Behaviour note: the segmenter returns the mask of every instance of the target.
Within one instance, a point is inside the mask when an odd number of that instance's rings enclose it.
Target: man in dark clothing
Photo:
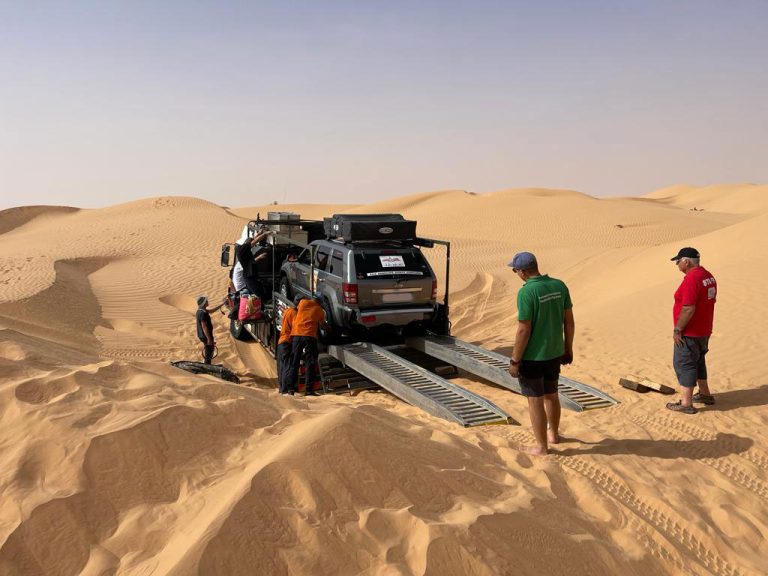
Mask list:
[[[208,300],[206,296],[200,296],[197,300],[198,308],[196,314],[196,321],[197,335],[199,339],[204,345],[203,355],[205,364],[211,364],[215,349],[215,343],[210,312],[220,309],[224,305],[223,303],[217,307],[209,309],[207,308]]]
[[[252,294],[259,297],[262,301],[265,300],[265,290],[259,279],[258,268],[258,263],[269,256],[270,250],[266,243],[266,238],[273,233],[269,230],[263,230],[252,238],[246,241],[236,249],[236,253],[237,259],[243,269],[243,278],[248,291]]]
[[[289,307],[283,313],[283,318],[276,353],[278,380],[279,391],[281,395],[294,395],[295,392],[296,382],[290,382],[289,379],[291,373],[292,351],[292,330],[297,311],[296,307]],[[302,296],[297,296],[294,301],[297,307],[302,298]]]
[[[288,375],[288,383],[292,386],[296,385],[301,361],[304,360],[305,368],[305,395],[312,396],[316,395],[312,390],[312,386],[315,380],[318,357],[318,328],[327,325],[319,294],[314,294],[312,298],[302,300],[298,303],[296,316],[293,321],[291,333],[292,339],[290,371]]]

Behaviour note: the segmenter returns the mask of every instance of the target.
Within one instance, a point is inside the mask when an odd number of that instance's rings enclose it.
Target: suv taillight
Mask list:
[[[435,280],[433,280],[432,285],[432,294],[431,298],[432,300],[436,300],[437,298],[437,281]]]
[[[358,284],[344,283],[342,284],[343,296],[343,300],[345,304],[358,304]]]

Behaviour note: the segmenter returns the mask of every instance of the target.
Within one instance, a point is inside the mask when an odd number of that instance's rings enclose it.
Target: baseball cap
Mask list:
[[[537,266],[537,261],[535,256],[529,252],[519,252],[514,257],[512,261],[507,265],[513,269],[513,271],[520,270],[528,270]]]
[[[203,306],[208,302],[208,298],[205,296],[199,296],[197,299],[197,303],[198,307],[202,307]]]
[[[689,247],[685,247],[680,249],[678,253],[675,257],[671,258],[672,261],[676,261],[682,258],[700,258],[700,254],[695,248]]]

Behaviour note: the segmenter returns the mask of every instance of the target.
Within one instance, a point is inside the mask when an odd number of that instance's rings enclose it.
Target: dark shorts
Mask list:
[[[520,365],[519,377],[518,378],[523,396],[530,397],[540,397],[546,394],[552,394],[557,392],[558,388],[558,382],[560,371],[560,356],[554,359],[543,361],[539,361],[523,360]]]
[[[675,345],[673,355],[673,365],[679,384],[684,387],[688,388],[692,388],[696,386],[698,380],[707,380],[707,370],[705,358],[708,351],[708,347],[709,337],[689,337],[683,336],[683,345],[679,346]]]

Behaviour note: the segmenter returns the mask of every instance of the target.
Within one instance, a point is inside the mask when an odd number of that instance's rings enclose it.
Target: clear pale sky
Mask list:
[[[18,205],[45,204],[97,207],[149,196],[192,195],[235,207],[278,202],[366,202],[422,191],[457,188],[481,192],[513,187],[565,187],[596,195],[637,195],[678,183],[768,182],[768,1],[482,1],[385,0],[324,1],[70,1],[0,0],[0,209]]]

